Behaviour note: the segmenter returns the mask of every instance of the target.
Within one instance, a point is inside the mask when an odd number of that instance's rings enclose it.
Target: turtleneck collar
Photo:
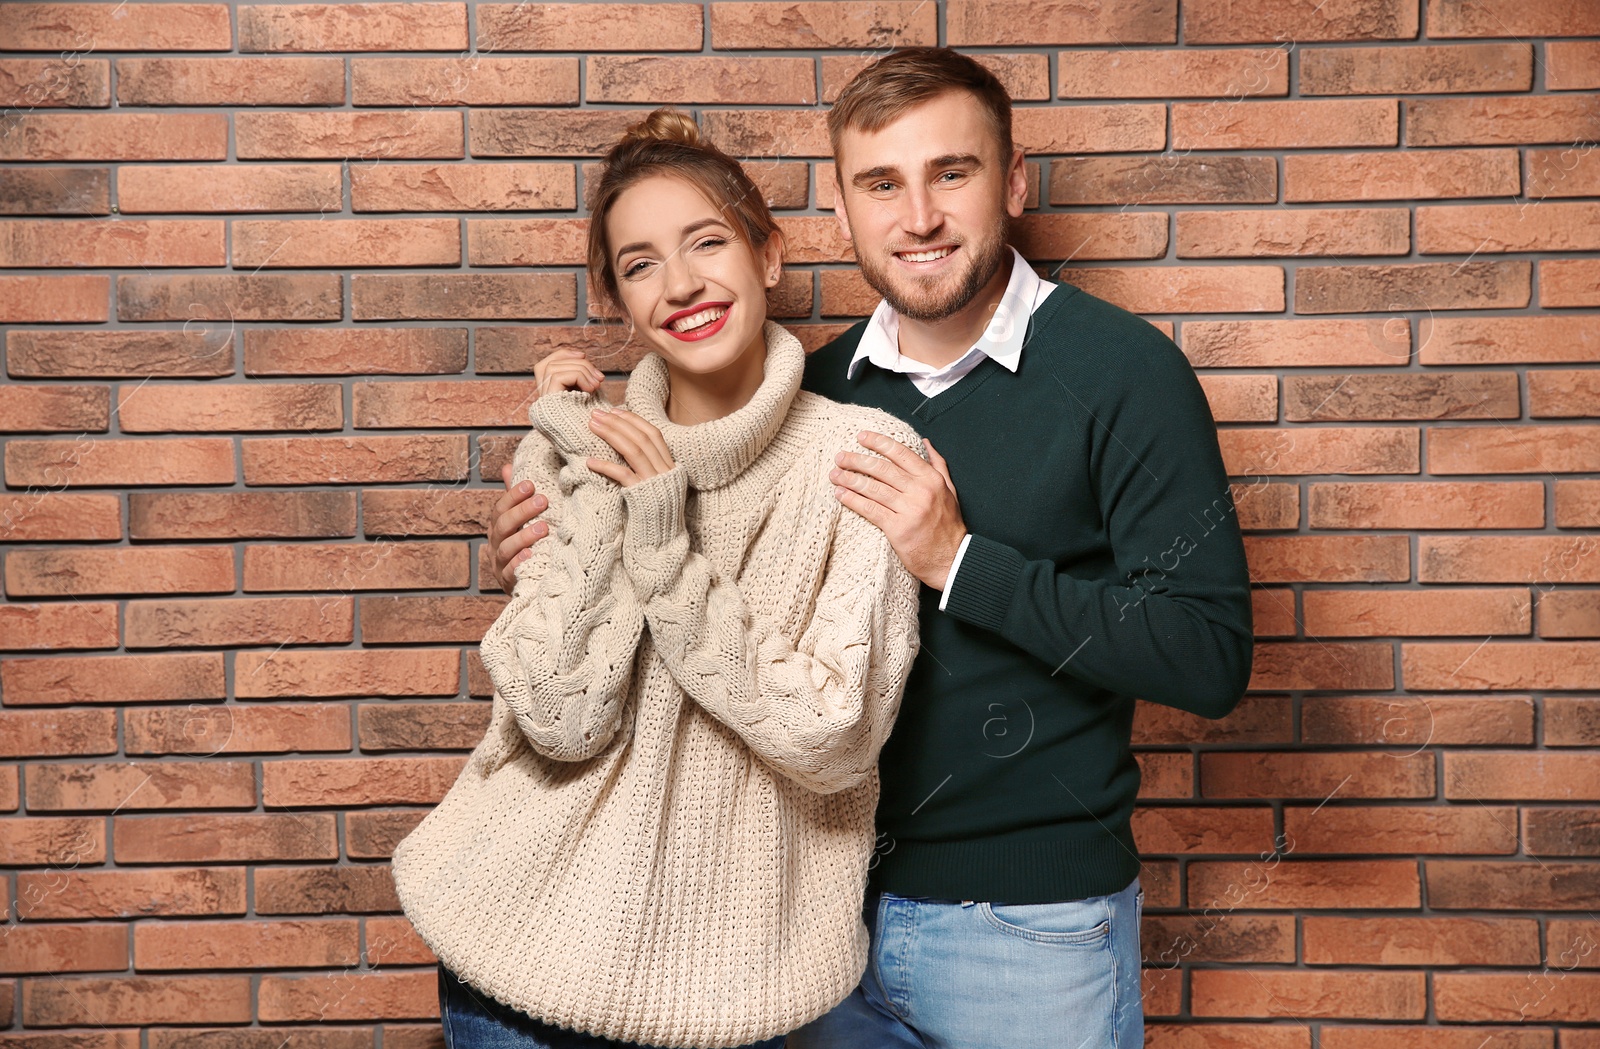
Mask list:
[[[767,320],[762,328],[767,348],[762,381],[747,404],[721,418],[687,425],[670,422],[665,411],[669,392],[669,374],[665,359],[655,350],[645,355],[633,370],[627,383],[624,406],[660,430],[675,462],[684,464],[690,487],[704,491],[731,483],[759,456],[782,425],[801,383],[806,353],[797,338],[776,322]],[[601,402],[597,395],[580,390],[562,390],[539,396],[530,408],[530,422],[549,437],[569,460],[590,456],[610,462],[622,462],[617,452],[588,428],[589,412]]]

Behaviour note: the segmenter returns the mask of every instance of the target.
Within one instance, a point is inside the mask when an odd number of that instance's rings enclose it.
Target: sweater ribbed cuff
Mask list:
[[[1022,554],[1014,548],[977,534],[969,533],[969,539],[960,566],[960,571],[951,582],[944,611],[958,619],[997,632],[1001,630],[1026,561]]]
[[[688,549],[686,518],[688,475],[685,463],[679,462],[666,472],[622,488],[626,511],[622,542],[623,563],[642,599],[647,600],[667,587],[680,570]]]

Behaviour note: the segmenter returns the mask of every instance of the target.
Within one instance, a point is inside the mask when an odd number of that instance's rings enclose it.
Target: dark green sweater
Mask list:
[[[913,666],[896,726],[882,753],[878,843],[867,887],[903,895],[1025,903],[1070,900],[1120,891],[1140,870],[1129,822],[1141,778],[1129,747],[1135,697],[1217,719],[1231,712],[1247,686],[1253,649],[1251,604],[1243,545],[1208,403],[1189,363],[1172,341],[1139,317],[1069,285],[1058,285],[1034,313],[1015,375],[991,358],[931,399],[906,377],[862,360],[852,380],[844,374],[867,322],[860,322],[809,357],[802,387],[836,400],[880,407],[908,422],[946,458],[970,538],[943,612],[937,589],[921,587],[921,649]]]

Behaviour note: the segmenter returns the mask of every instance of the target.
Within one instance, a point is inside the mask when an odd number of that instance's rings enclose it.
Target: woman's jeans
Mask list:
[[[872,937],[868,964],[859,986],[835,1009],[789,1034],[788,1049],[1140,1049],[1143,1045],[1140,936],[1143,894],[1138,878],[1117,893],[1074,901],[1030,904],[945,900],[883,893],[867,899],[863,914]]]
[[[446,1049],[652,1049],[639,1043],[612,1040],[551,1025],[505,1005],[465,983],[440,962],[438,983],[440,1012]],[[742,1049],[783,1049],[785,1036],[779,1035],[771,1039],[748,1045]]]

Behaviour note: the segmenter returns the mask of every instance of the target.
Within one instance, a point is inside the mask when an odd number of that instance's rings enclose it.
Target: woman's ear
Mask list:
[[[763,271],[763,279],[765,287],[772,288],[780,281],[782,273],[782,257],[784,245],[781,229],[775,228],[769,236],[760,253],[760,261]]]

